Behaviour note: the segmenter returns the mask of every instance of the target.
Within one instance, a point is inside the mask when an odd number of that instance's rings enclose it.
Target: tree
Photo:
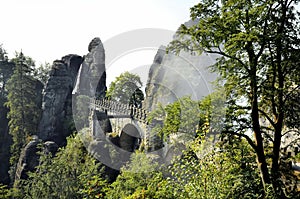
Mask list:
[[[185,135],[185,139],[188,140],[194,139],[196,137],[196,133],[199,129],[199,124],[203,122],[200,117],[200,102],[193,101],[189,96],[183,97],[172,103],[167,105],[164,108],[160,103],[155,110],[151,112],[148,118],[150,124],[153,120],[159,121],[159,120],[163,121],[163,126],[157,125],[153,130],[154,133],[157,134],[165,140],[163,141],[168,141],[170,135],[180,133]]]
[[[168,166],[168,170],[172,176],[168,180],[168,186],[173,194],[173,198],[244,198],[257,198],[261,195],[260,182],[258,174],[253,166],[253,162],[255,162],[255,156],[250,147],[240,140],[232,145],[219,145],[212,150],[205,154],[201,155],[203,146],[204,143],[199,143],[196,139],[183,154],[181,157],[177,157],[173,162],[173,164]]]
[[[265,188],[271,183],[279,197],[284,197],[280,169],[280,157],[281,141],[286,129],[285,125],[289,116],[285,108],[287,104],[292,103],[289,97],[295,90],[299,90],[299,76],[295,77],[295,74],[299,74],[299,59],[295,57],[299,50],[300,35],[299,20],[299,13],[295,12],[294,6],[299,0],[258,1],[234,0],[226,1],[204,0],[191,8],[191,17],[195,24],[189,27],[182,25],[178,31],[179,38],[173,42],[169,50],[178,52],[182,49],[200,53],[204,52],[221,55],[216,64],[211,67],[223,77],[228,96],[228,114],[227,127],[223,133],[244,137],[255,152],[262,182]],[[249,136],[248,131],[253,132],[253,137]]]
[[[7,54],[5,50],[5,48],[4,50],[1,44],[0,47],[0,86],[1,100],[4,96],[5,99],[7,94],[5,87],[7,83],[7,82],[12,75],[15,67],[14,63],[8,60]]]
[[[40,66],[35,69],[34,72],[34,76],[45,85],[46,85],[47,81],[49,77],[49,75],[51,68],[51,64],[46,62],[44,64],[40,64]]]
[[[40,108],[36,102],[37,96],[36,88],[37,82],[32,76],[33,67],[34,63],[32,59],[24,56],[22,52],[16,54],[16,58],[12,60],[15,64],[15,69],[13,74],[7,83],[8,100],[5,105],[9,108],[8,118],[9,120],[9,133],[11,134],[13,141],[11,148],[11,153],[12,153],[10,161],[13,169],[16,166],[21,150],[27,142],[30,136],[35,134],[37,130],[37,126],[40,112]],[[14,169],[12,171],[14,174]]]
[[[7,102],[7,90],[6,86],[8,81],[12,75],[15,67],[15,64],[9,60],[4,49],[3,49],[1,45],[0,46],[0,146],[1,150],[0,157],[1,161],[0,168],[0,180],[1,178],[0,183],[9,184],[9,177],[7,172],[9,167],[10,147],[11,142],[11,137],[8,132],[8,123],[7,114],[9,110],[8,109],[4,104]]]
[[[108,91],[107,92],[107,97],[110,99],[115,100],[122,103],[132,105],[136,107],[141,107],[142,105],[142,101],[144,100],[144,96],[142,91],[139,89],[142,87],[142,83],[139,76],[135,74],[132,74],[128,72],[123,72],[120,76],[116,77],[116,80],[112,82]]]
[[[59,149],[58,153],[54,156],[41,151],[40,163],[36,172],[29,173],[29,179],[23,182],[22,192],[23,190],[23,198],[47,198],[51,199],[58,198],[104,198],[105,189],[107,186],[106,182],[102,177],[101,164],[97,163],[95,159],[87,152],[79,136],[70,136],[67,140],[67,147]]]
[[[118,177],[116,181],[111,184],[110,188],[107,193],[107,198],[112,199],[126,198],[130,199],[137,198],[171,198],[172,193],[167,190],[165,186],[166,182],[161,171],[160,171],[157,163],[153,163],[149,157],[145,153],[137,152],[131,156],[131,162],[127,165],[121,169],[121,173]]]

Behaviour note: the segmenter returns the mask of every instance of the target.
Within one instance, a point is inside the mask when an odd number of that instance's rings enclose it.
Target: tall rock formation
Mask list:
[[[45,88],[43,97],[42,114],[41,119],[38,130],[38,137],[44,141],[53,141],[60,146],[65,145],[66,137],[69,136],[72,131],[70,129],[70,125],[72,125],[73,118],[72,117],[72,93],[79,68],[83,60],[81,56],[75,55],[68,55],[59,60],[54,61],[53,64],[48,81]]]
[[[5,107],[0,107],[0,119],[1,123],[0,132],[0,161],[1,159],[0,168],[0,183],[8,185],[10,183],[9,172],[8,174],[10,163],[9,164],[10,155],[10,147],[12,143],[12,138],[10,134],[9,133],[8,126],[8,122],[7,115],[8,109]]]
[[[218,56],[205,55],[197,56],[187,52],[181,51],[178,55],[171,52],[167,53],[166,51],[166,47],[161,46],[158,50],[153,62],[149,70],[149,74],[146,86],[146,95],[144,103],[144,108],[150,112],[156,109],[160,103],[165,106],[174,102],[184,97],[188,96],[197,101],[208,95],[214,91],[214,88],[212,82],[217,79],[217,75],[211,72],[208,67],[214,63],[217,57]],[[152,123],[147,127],[149,128],[147,138],[145,141],[149,151],[157,152],[163,162],[170,163],[170,160],[175,156],[179,155],[184,148],[184,142],[194,137],[186,133],[184,128],[180,125],[177,133],[173,137],[169,139],[169,142],[165,142],[151,130],[159,126],[164,127],[160,117],[156,120],[152,120]],[[199,111],[195,106],[195,111],[191,112],[187,109],[186,109],[184,104],[180,104],[180,123],[184,124],[188,118],[197,118]],[[189,21],[185,25],[190,26],[198,22],[194,21]],[[174,35],[173,39],[177,39],[177,35]]]
[[[105,58],[105,52],[102,43],[100,39],[96,37],[90,43],[88,47],[89,52],[84,58],[84,60],[79,70],[77,78],[75,87],[73,91],[73,98],[76,105],[84,95],[91,98],[104,98],[106,94],[106,81]],[[93,113],[93,117],[96,123],[100,125],[93,126],[98,130],[93,131],[97,134],[94,134],[95,137],[105,137],[105,132],[111,132],[111,125],[108,118],[106,113],[96,112],[98,113]],[[78,125],[75,119],[76,126],[78,130],[88,125],[88,121],[84,121],[85,125]],[[78,110],[75,115],[82,114],[79,112],[89,112],[87,104],[85,106],[86,111]],[[84,118],[87,118],[87,116],[91,116],[90,112],[89,115],[85,115]],[[77,106],[72,109],[77,111]]]
[[[83,57],[72,54],[64,56],[61,60],[55,60],[53,63],[49,78],[45,87],[42,100],[42,113],[37,135],[39,138],[32,141],[23,149],[17,168],[15,182],[17,182],[21,179],[26,179],[28,171],[33,171],[38,164],[39,157],[37,145],[42,141],[44,144],[44,148],[45,152],[55,153],[58,147],[64,146],[66,143],[66,139],[73,131],[81,129],[75,129],[73,114],[73,111],[76,111],[73,106],[76,102],[72,94],[86,96],[84,99],[88,100],[88,97],[105,97],[106,87],[105,60],[104,48],[100,39],[95,37],[88,46],[89,53]],[[103,113],[100,118],[96,118],[96,120],[101,120],[100,125],[107,129],[105,131],[111,131],[111,127],[107,115]]]
[[[94,97],[101,98],[105,97],[106,89],[106,83],[105,60],[105,53],[102,42],[99,38],[94,38],[90,43],[88,49],[89,53],[84,57],[84,60],[80,68],[77,79],[75,88],[74,89],[73,94],[80,95],[85,95],[90,97]]]
[[[72,104],[75,104],[73,100],[77,98],[72,98],[72,93],[76,96],[82,95],[90,97],[96,97],[101,98],[105,97],[106,87],[105,58],[104,48],[100,39],[95,37],[90,43],[88,47],[89,53],[82,58],[81,56],[71,54],[63,57],[61,60],[54,61],[50,75],[44,91],[43,102],[43,108],[41,120],[39,126],[38,137],[44,141],[53,141],[60,146],[64,146],[67,137],[75,130],[74,125],[72,109]]]
[[[218,56],[202,54],[201,56],[193,55],[190,53],[182,51],[177,55],[171,52],[166,53],[166,46],[161,46],[158,50],[150,69],[146,87],[146,93],[145,108],[150,111],[154,109],[158,103],[162,103],[164,105],[171,103],[184,96],[191,96],[192,99],[199,100],[213,91],[213,86],[211,83],[218,78],[216,74],[211,72],[207,67],[213,64]],[[198,23],[198,20],[190,20],[185,23],[185,26],[189,27]],[[178,39],[178,34],[173,35],[174,40]]]
[[[206,55],[196,56],[186,52],[180,52],[179,55],[172,54],[171,52],[167,54],[165,46],[161,46],[157,52],[149,71],[149,75],[146,86],[146,93],[145,108],[150,111],[154,109],[157,105],[159,103],[166,105],[175,101],[184,96],[190,96],[194,100],[199,100],[213,91],[213,87],[212,82],[218,77],[207,68],[215,62],[216,56],[210,56]]]

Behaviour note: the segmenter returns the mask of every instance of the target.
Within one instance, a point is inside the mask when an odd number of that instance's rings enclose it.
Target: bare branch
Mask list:
[[[266,17],[265,21],[264,22],[263,39],[261,47],[258,53],[259,54],[257,54],[255,59],[258,60],[261,55],[262,54],[264,49],[265,49],[266,41],[265,37],[264,36],[265,36],[267,32],[268,22],[268,18]],[[272,6],[270,4],[270,8],[269,6],[267,17],[268,16],[270,16],[270,14]]]
[[[238,61],[247,71],[249,73],[250,71],[246,65],[238,58],[227,54],[225,53],[218,47],[219,51],[209,50],[202,49],[205,51],[203,52],[209,53],[218,54],[231,59]]]
[[[265,131],[262,131],[263,135],[265,135],[265,137],[268,137],[266,138],[272,142],[274,142],[273,138]],[[261,127],[267,130],[272,130],[272,129],[264,127]]]
[[[299,134],[300,137],[300,131],[295,129],[291,129],[287,131],[283,134],[282,133],[282,137],[283,137],[289,133],[294,132],[297,134]]]
[[[245,138],[250,145],[255,151],[257,150],[257,146],[256,145],[250,137],[245,134],[239,133],[232,131],[226,131],[222,133],[227,133],[233,135],[234,135]]]
[[[267,113],[266,114],[263,110],[259,109],[257,110],[264,115],[274,128],[276,128],[276,125],[273,120],[269,117]]]
[[[284,102],[285,103],[288,98],[289,100],[289,96],[296,90],[300,88],[300,85],[297,86],[290,91],[288,93],[285,97]]]

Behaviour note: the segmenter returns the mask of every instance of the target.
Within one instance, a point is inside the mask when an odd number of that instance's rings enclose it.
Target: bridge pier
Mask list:
[[[107,114],[106,112],[103,112],[95,110],[92,109],[90,112],[90,122],[89,127],[90,125],[90,131],[93,138],[105,138],[106,133],[111,132],[112,132],[112,127]]]
[[[163,159],[166,153],[163,140],[155,131],[157,127],[161,128],[163,125],[163,120],[153,120],[149,125],[147,116],[149,115],[148,111],[141,108],[134,107],[130,105],[121,104],[121,103],[105,99],[97,100],[93,99],[90,101],[91,115],[91,121],[90,126],[93,138],[101,138],[109,143],[117,147],[116,150],[120,152],[119,157],[120,161],[124,162],[128,161],[131,153],[139,147],[143,147],[143,148],[147,153],[149,152],[158,156]],[[117,120],[122,119],[122,123],[124,118],[131,121],[126,124],[122,129],[120,134],[116,135],[111,134],[110,137],[105,134],[112,131],[112,127],[113,121],[111,124],[110,120]],[[124,151],[126,152],[126,158],[124,154]],[[117,124],[120,122],[114,122]]]

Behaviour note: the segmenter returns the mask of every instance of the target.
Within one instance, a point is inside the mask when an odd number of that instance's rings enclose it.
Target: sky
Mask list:
[[[36,61],[36,66],[46,62],[50,63],[68,54],[73,54],[84,55],[88,53],[88,43],[95,37],[99,37],[103,43],[116,36],[125,32],[137,29],[146,28],[161,28],[174,31],[183,23],[189,20],[189,9],[199,1],[195,0],[102,0],[1,0],[1,19],[0,42],[8,53],[9,59],[14,56],[15,51],[22,52]],[[110,72],[114,75],[108,75],[108,82],[112,81],[113,77],[131,67],[151,65],[157,49],[146,49],[120,56],[110,67],[110,63],[106,63],[110,68]]]
[[[14,55],[15,51],[21,51],[35,60],[37,65],[47,62],[51,63],[65,55],[70,54],[84,55],[88,52],[87,48],[90,41],[95,37],[99,37],[103,42],[117,35],[127,31],[143,28],[161,28],[174,31],[183,23],[189,20],[189,8],[196,4],[197,0],[112,0],[106,1],[102,0],[5,0],[1,2],[1,14],[2,18],[1,23],[0,42],[6,50],[11,59]],[[143,56],[138,56],[144,58],[142,65],[153,61],[154,52],[148,52]]]

